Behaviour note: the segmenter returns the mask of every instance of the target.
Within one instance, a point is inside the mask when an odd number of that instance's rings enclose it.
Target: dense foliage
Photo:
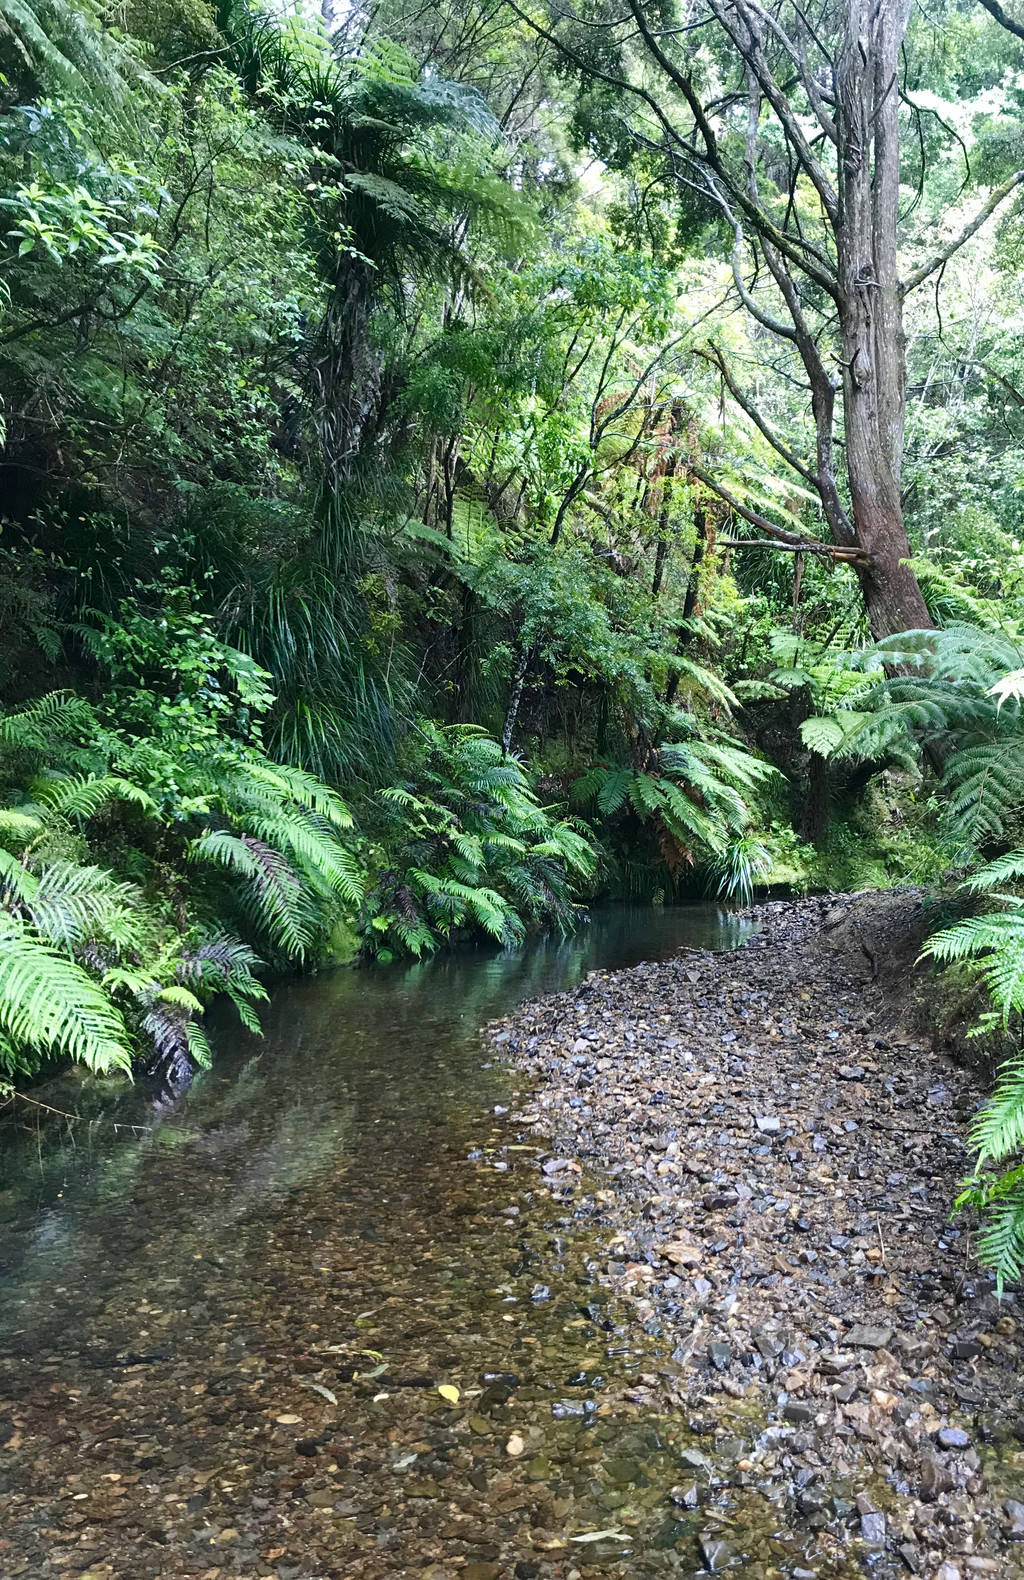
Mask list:
[[[584,903],[605,894],[664,899],[967,877],[981,910],[931,942],[934,959],[976,961],[1008,1026],[1024,1012],[1020,934],[1024,560],[1017,534],[1024,466],[1022,44],[999,14],[957,3],[875,16],[877,56],[899,61],[899,91],[878,102],[852,51],[857,7],[831,7],[813,29],[799,6],[702,0],[684,29],[664,7],[626,0],[601,10],[506,3],[277,11],[246,0],[172,0],[110,11],[93,0],[0,0],[0,615],[0,1072],[19,1078],[62,1056],[106,1072],[148,1063],[172,1087],[209,1056],[202,1013],[221,994],[254,1027],[266,970],[425,952],[473,935],[515,945],[532,928],[573,926]],[[999,1200],[988,1250],[1004,1272],[1020,1268],[1024,1192],[983,1172],[1019,1152],[1024,1091],[1015,1065],[979,1126],[979,1197]],[[883,202],[861,207],[854,147]]]

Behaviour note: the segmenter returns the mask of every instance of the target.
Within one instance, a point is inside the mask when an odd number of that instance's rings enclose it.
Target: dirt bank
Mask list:
[[[966,1129],[983,1091],[980,1079],[908,1031],[911,969],[926,916],[922,894],[774,903],[758,908],[759,934],[734,954],[686,951],[675,961],[592,975],[581,989],[531,1004],[492,1031],[537,1084],[521,1119],[554,1142],[542,1171],[554,1196],[569,1200],[595,1178],[607,1258],[600,1277],[614,1295],[630,1299],[637,1322],[674,1342],[673,1366],[643,1380],[651,1408],[675,1407],[713,1442],[765,1428],[736,1470],[754,1479],[778,1462],[789,1475],[788,1507],[818,1532],[822,1558],[849,1542],[865,1561],[949,1580],[980,1574],[1024,1574],[1024,1434],[1018,1299],[997,1300],[991,1281],[973,1263],[970,1226],[948,1218],[967,1160]]]

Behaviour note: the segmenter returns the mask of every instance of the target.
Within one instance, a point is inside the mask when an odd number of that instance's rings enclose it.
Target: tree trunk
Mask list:
[[[523,691],[531,654],[530,649],[524,642],[520,649],[515,671],[513,675],[511,690],[502,733],[502,748],[503,756],[507,756],[511,749],[513,735]]]
[[[682,615],[682,624],[677,635],[676,652],[682,655],[692,635],[686,624],[692,617],[697,607],[699,594],[701,570],[708,542],[706,510],[700,504],[694,509],[695,542]],[[679,675],[676,671],[669,679],[665,697],[666,706],[672,706],[679,687]]]
[[[901,504],[905,411],[905,340],[896,247],[899,191],[899,57],[909,15],[909,0],[849,0],[844,43],[837,65],[839,156],[839,207],[836,228],[846,461],[857,544],[871,556],[871,563],[858,572],[872,632],[876,639],[932,623],[912,569],[904,563],[911,555]]]

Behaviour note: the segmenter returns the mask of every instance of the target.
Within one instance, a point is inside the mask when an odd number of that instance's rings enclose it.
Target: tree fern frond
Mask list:
[[[101,986],[78,965],[42,941],[31,927],[13,917],[0,913],[0,1027],[12,1042],[49,1054],[62,1054],[83,1063],[93,1071],[130,1070],[131,1048],[123,1019]]]
[[[250,835],[211,830],[203,834],[190,847],[191,859],[211,862],[237,874],[246,881],[243,892],[260,924],[278,947],[294,959],[303,960],[310,950],[315,930],[315,916],[302,880],[277,848]]]
[[[148,792],[130,781],[117,775],[91,775],[72,776],[39,782],[36,786],[36,798],[45,806],[66,817],[87,820],[94,817],[111,801],[124,801],[135,805],[152,816],[158,812],[157,803]]]

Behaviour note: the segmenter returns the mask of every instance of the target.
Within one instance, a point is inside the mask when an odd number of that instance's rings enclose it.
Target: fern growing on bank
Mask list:
[[[1024,1149],[1024,1053],[1017,1053],[1002,1063],[994,1093],[977,1114],[969,1135],[976,1152],[974,1173],[958,1201],[958,1206],[973,1206],[983,1214],[985,1225],[979,1240],[979,1257],[995,1271],[1000,1288],[1009,1280],[1018,1281],[1024,1274],[1024,1166],[1014,1162]],[[987,894],[1000,910],[968,917],[931,937],[923,953],[941,964],[965,961],[976,962],[995,1009],[980,1018],[978,1032],[1000,1023],[1004,1028],[1024,1014],[1024,897],[1002,891],[1004,885],[1024,877],[1024,850],[1014,851],[986,865],[961,887],[974,894]]]
[[[719,894],[748,902],[756,882],[766,874],[772,862],[766,846],[748,836],[752,798],[759,786],[779,771],[732,742],[701,739],[695,735],[684,742],[666,745],[653,754],[645,771],[607,763],[597,764],[573,785],[573,800],[608,819],[630,813],[654,831],[663,863],[675,879],[687,867],[707,866],[716,877]]]
[[[211,1056],[202,1017],[214,996],[230,997],[247,1029],[257,1032],[261,966],[310,965],[329,957],[336,927],[358,925],[369,953],[420,955],[475,930],[505,944],[519,943],[530,926],[572,927],[578,916],[577,889],[593,876],[596,857],[583,829],[540,806],[523,766],[480,730],[421,723],[407,754],[407,778],[375,794],[367,809],[368,838],[337,791],[298,767],[272,761],[261,744],[260,722],[273,701],[266,676],[247,656],[215,640],[200,619],[154,622],[134,610],[88,635],[111,678],[111,689],[96,707],[77,696],[56,692],[0,717],[0,778],[8,803],[0,806],[0,1075],[31,1075],[46,1058],[69,1056],[102,1073],[142,1064],[174,1090]]]
[[[402,951],[418,955],[436,950],[442,942],[477,928],[504,946],[521,943],[529,927],[552,924],[564,932],[574,928],[581,913],[576,897],[578,887],[593,877],[597,856],[583,828],[569,820],[553,818],[537,799],[523,765],[478,728],[421,722],[411,747],[405,780],[379,791],[373,812],[372,868],[359,921],[370,950],[385,958]]]

